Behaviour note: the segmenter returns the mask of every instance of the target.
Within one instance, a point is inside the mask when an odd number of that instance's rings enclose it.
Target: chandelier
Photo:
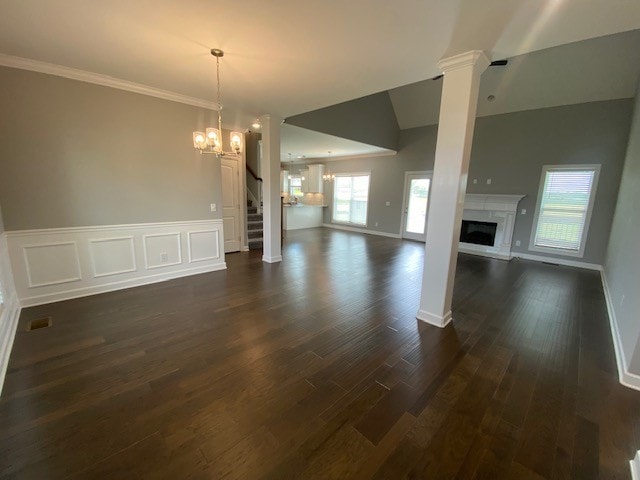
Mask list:
[[[221,114],[222,110],[222,106],[220,98],[220,58],[224,57],[224,52],[219,49],[211,49],[211,55],[216,57],[217,100],[218,123],[217,128],[212,127],[206,128],[206,132],[197,131],[193,132],[193,144],[200,154],[214,154],[218,157],[229,155],[238,155],[242,150],[242,133],[238,132],[231,132],[230,139],[230,144],[231,152],[225,152],[222,146],[222,119]]]
[[[323,174],[323,180],[331,182],[331,181],[335,180],[335,174],[332,174],[329,168],[328,167],[325,174]],[[331,159],[331,151],[328,151],[328,157],[327,161],[330,161]]]

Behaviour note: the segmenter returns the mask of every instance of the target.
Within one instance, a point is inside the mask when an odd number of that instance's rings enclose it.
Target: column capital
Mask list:
[[[489,66],[490,60],[483,50],[475,50],[442,59],[437,64],[441,71],[445,73],[449,71],[472,66],[481,73]]]

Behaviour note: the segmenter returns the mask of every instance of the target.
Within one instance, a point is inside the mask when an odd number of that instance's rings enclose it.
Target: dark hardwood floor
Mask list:
[[[66,478],[357,479],[532,478],[630,478],[629,461],[640,446],[640,393],[619,385],[599,273],[524,261],[505,262],[460,254],[454,298],[454,323],[442,330],[416,321],[424,244],[324,229],[289,232],[281,264],[263,264],[260,251],[227,255],[228,270],[28,309],[22,315],[0,404],[0,475],[4,478],[49,479]],[[52,327],[26,332],[28,321],[51,315]]]

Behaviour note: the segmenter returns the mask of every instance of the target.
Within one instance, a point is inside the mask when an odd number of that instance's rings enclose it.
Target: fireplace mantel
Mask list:
[[[466,194],[465,199],[464,210],[471,210],[496,211],[509,212],[516,212],[518,204],[525,195],[518,195],[474,194]]]
[[[507,260],[512,259],[511,246],[518,204],[525,195],[481,194],[467,194],[465,198],[463,220],[497,223],[496,235],[493,246],[480,245],[460,242],[458,251]]]

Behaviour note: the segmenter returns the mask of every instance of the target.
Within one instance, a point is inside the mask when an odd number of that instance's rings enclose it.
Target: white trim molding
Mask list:
[[[337,224],[329,224],[323,223],[322,227],[352,232],[367,234],[381,236],[391,238],[400,239],[401,237],[400,235],[391,233],[372,230],[368,230],[363,228],[359,228]]]
[[[452,320],[452,312],[449,310],[444,316],[440,316],[427,311],[422,309],[420,309],[416,315],[417,319],[429,324],[437,327],[442,328],[446,327]]]
[[[566,266],[574,267],[598,271],[602,271],[603,267],[599,264],[577,261],[559,258],[523,253],[518,252],[514,252],[512,256],[516,258],[522,258],[522,259],[555,264]]]
[[[640,390],[640,376],[636,374],[629,372],[628,367],[629,363],[627,361],[618,327],[615,311],[607,281],[605,271],[601,269],[601,279],[607,308],[616,361],[618,371],[618,375],[620,383],[632,389]],[[637,455],[635,459],[632,463],[632,467],[635,460],[636,467],[640,467],[640,459]]]
[[[281,255],[275,256],[270,256],[263,255],[262,260],[263,262],[270,263],[276,263],[281,262],[283,258],[282,257]]]
[[[2,289],[2,302],[0,305],[0,395],[2,390],[7,369],[12,346],[15,336],[21,309],[15,290],[8,250],[7,237],[5,232],[0,235],[0,289]]]
[[[6,232],[7,248],[13,274],[17,298],[21,307],[37,305],[163,281],[189,275],[225,269],[226,265],[220,241],[224,236],[222,219],[194,221],[79,227]],[[23,252],[36,247],[37,255],[26,256]],[[191,235],[207,233],[194,242]],[[55,249],[66,248],[64,252]]]
[[[46,62],[20,57],[0,53],[0,66],[32,71],[103,86],[145,95],[185,104],[217,111],[217,104],[213,102],[133,82],[105,75]]]

